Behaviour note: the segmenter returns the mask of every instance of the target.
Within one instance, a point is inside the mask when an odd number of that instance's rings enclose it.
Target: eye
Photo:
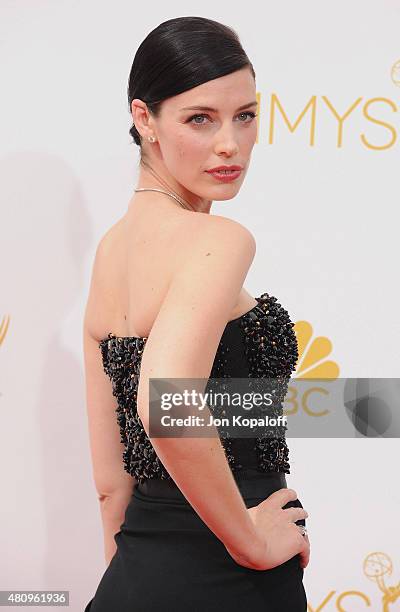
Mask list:
[[[195,114],[197,115],[193,115],[185,122],[190,123],[191,123],[195,125],[202,125],[206,123],[203,121],[192,121],[201,118],[205,118],[209,116],[205,114]],[[238,117],[244,116],[245,119],[249,118],[249,121],[244,120],[240,120],[240,122],[245,123],[250,123],[257,115],[257,114],[251,111],[247,111],[239,113]]]
[[[205,122],[196,122],[198,121],[193,122],[193,119],[200,118],[198,117],[203,118],[208,116],[204,114],[198,114],[190,117],[187,121],[187,123],[192,123],[192,122],[197,125],[201,125]]]
[[[246,122],[249,123],[257,116],[257,114],[251,111],[245,111],[247,112],[242,112],[238,115],[239,117],[242,116],[249,117],[250,119],[251,120]],[[241,122],[245,122],[247,121],[243,121]]]

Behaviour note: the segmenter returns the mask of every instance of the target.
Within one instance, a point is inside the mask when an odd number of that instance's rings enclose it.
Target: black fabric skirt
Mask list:
[[[86,606],[84,612],[162,612],[254,612],[307,612],[307,601],[303,583],[303,570],[299,563],[299,554],[273,569],[261,571],[242,567],[234,561],[221,542],[196,513],[174,482],[169,480],[151,479],[142,484],[135,484],[120,530],[114,537],[117,546],[117,550],[101,579],[94,596]],[[285,474],[276,472],[265,473],[252,468],[234,475],[246,507],[255,506],[275,491],[287,486]],[[296,499],[283,507],[302,506],[301,500]],[[297,524],[305,524],[305,520],[299,520]]]

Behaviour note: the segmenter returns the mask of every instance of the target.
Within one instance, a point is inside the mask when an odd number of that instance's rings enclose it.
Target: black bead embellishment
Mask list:
[[[299,355],[297,339],[293,329],[294,325],[287,312],[275,298],[264,292],[257,300],[260,304],[256,311],[250,312],[248,318],[244,317],[238,322],[244,333],[245,350],[250,369],[249,376],[256,378],[270,378],[278,381],[278,397],[281,401],[276,403],[277,409],[275,415],[282,415],[283,411],[282,404],[286,395],[291,374],[295,369]],[[276,471],[290,473],[289,452],[285,437],[285,431],[288,427],[277,427],[277,437],[269,437],[265,436],[255,438],[255,447],[257,454],[259,470]]]
[[[121,441],[124,445],[123,460],[124,469],[140,483],[149,478],[172,479],[156,453],[137,413],[137,394],[139,379],[141,358],[147,339],[143,337],[119,337],[110,333],[99,344],[101,351],[104,371],[112,382],[112,391],[117,400],[116,415],[120,430]],[[279,381],[279,396],[283,400],[286,394],[289,380],[298,360],[298,346],[292,323],[286,310],[278,303],[276,298],[264,292],[260,297],[256,298],[258,305],[234,321],[240,326],[242,340],[251,378],[273,378]],[[278,471],[290,473],[290,468],[288,460],[289,453],[284,434],[286,427],[279,427],[277,431],[277,437],[262,437],[254,438],[254,447],[257,453],[258,468],[262,471]],[[226,367],[229,348],[221,338],[216,354],[211,373],[209,378],[230,378],[230,373]],[[220,438],[229,466],[233,472],[238,472],[242,467],[232,450],[232,442],[229,436]],[[283,414],[278,402],[277,414]]]
[[[131,337],[118,337],[109,332],[107,338],[100,341],[99,345],[101,350],[104,370],[111,380],[113,394],[117,400],[116,414],[120,430],[121,442],[126,446],[122,456],[124,468],[129,474],[135,477],[138,482],[142,482],[148,478],[171,478],[155,452],[154,448],[144,429],[137,411],[137,395],[141,358],[147,338]]]

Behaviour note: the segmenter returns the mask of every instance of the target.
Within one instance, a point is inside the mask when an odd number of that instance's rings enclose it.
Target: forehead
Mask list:
[[[163,106],[174,110],[181,111],[184,107],[196,105],[203,106],[208,106],[223,111],[231,108],[235,109],[256,99],[256,90],[255,81],[249,67],[247,67],[224,76],[213,79],[182,93],[165,100]]]

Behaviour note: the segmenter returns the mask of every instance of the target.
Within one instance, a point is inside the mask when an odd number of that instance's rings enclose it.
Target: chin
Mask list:
[[[218,185],[213,189],[213,194],[212,199],[215,200],[222,200],[220,201],[231,199],[236,196],[242,187],[242,183],[230,183]]]
[[[209,199],[215,202],[220,201],[227,201],[231,200],[236,196],[239,191],[239,189],[235,189],[237,190],[232,191],[232,189],[230,193],[223,194],[219,193],[215,195],[210,195]]]

